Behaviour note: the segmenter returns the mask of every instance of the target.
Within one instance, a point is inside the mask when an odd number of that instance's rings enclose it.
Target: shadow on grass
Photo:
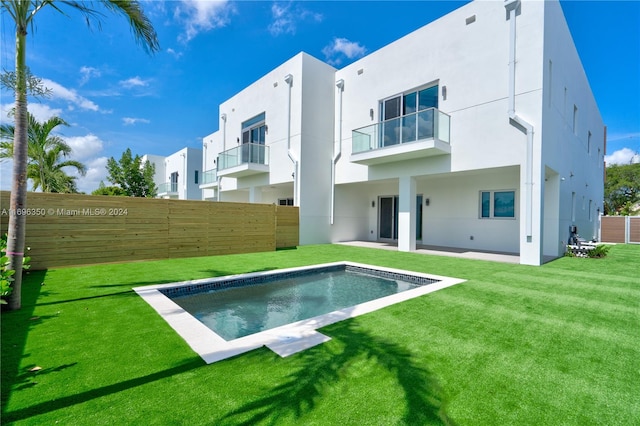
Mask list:
[[[346,321],[329,326],[322,332],[345,345],[340,353],[334,353],[324,350],[307,350],[297,355],[302,358],[302,367],[290,374],[284,383],[268,391],[261,397],[229,413],[222,418],[222,425],[252,425],[257,423],[278,424],[283,416],[292,415],[296,420],[312,411],[320,399],[338,382],[347,375],[350,367],[357,368],[358,363],[364,359],[373,361],[379,366],[392,374],[405,394],[405,410],[402,420],[403,424],[439,424],[452,425],[456,424],[446,414],[443,394],[434,375],[427,369],[417,363],[410,352],[396,343],[360,330],[355,321]],[[376,389],[377,392],[385,392],[385,389]]]
[[[1,382],[0,387],[2,412],[3,415],[13,387],[17,382],[20,375],[19,366],[23,357],[28,334],[31,328],[39,324],[39,318],[33,317],[34,308],[41,291],[41,285],[46,274],[46,270],[40,271],[30,271],[23,276],[21,301],[22,309],[15,311],[2,312],[1,331],[1,345],[2,349],[1,362]]]
[[[184,373],[204,365],[204,362],[199,358],[194,358],[184,363],[168,369],[137,378],[127,380],[102,387],[40,403],[35,405],[11,412],[3,412],[3,423],[22,420],[28,418],[89,401],[98,398],[106,396],[170,377],[179,374]]]
[[[89,300],[94,299],[98,299],[117,296],[137,296],[133,290],[129,290],[125,291],[106,294],[76,298],[64,300],[59,300],[51,302],[46,302],[38,303],[37,306],[41,306],[54,305],[58,304]]]

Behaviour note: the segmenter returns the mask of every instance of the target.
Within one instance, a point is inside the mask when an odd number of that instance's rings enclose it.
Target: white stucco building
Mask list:
[[[202,200],[202,192],[199,186],[202,180],[203,151],[199,149],[191,148],[186,147],[166,157],[147,154],[142,157],[143,165],[146,160],[155,165],[154,181],[158,189],[157,197],[162,198]]]
[[[201,184],[205,199],[298,205],[300,209],[300,244],[356,240],[395,241],[400,251],[413,251],[418,244],[518,253],[523,264],[540,265],[545,258],[562,256],[573,225],[585,239],[597,236],[598,213],[602,208],[606,131],[558,1],[474,1],[339,70],[301,52],[220,105],[220,130],[204,138],[204,168],[209,179]]]

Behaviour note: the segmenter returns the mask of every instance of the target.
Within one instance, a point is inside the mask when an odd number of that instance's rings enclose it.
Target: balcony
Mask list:
[[[169,198],[173,198],[178,196],[178,182],[166,182],[159,185],[157,195],[159,197]]]
[[[217,176],[233,177],[237,178],[257,174],[269,172],[269,147],[261,144],[247,143],[220,153],[217,160]]]
[[[217,175],[217,170],[216,168],[205,171],[202,176],[202,180],[199,186],[200,189],[204,189],[213,188],[218,186]]]
[[[374,165],[424,157],[450,154],[450,116],[434,108],[424,110],[357,129],[352,131],[352,153],[349,161],[359,164]]]

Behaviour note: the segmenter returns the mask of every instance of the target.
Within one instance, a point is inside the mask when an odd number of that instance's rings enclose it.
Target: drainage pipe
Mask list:
[[[294,189],[293,187],[294,197],[294,207],[299,205],[298,194],[299,166],[299,160],[296,155],[292,152],[291,147],[291,115],[292,89],[293,77],[291,74],[287,74],[284,78],[284,80],[288,85],[288,99],[287,122],[287,150],[288,156],[292,162],[294,166],[293,179]]]
[[[509,97],[508,95],[509,107],[508,114],[510,123],[524,132],[527,137],[527,142],[525,160],[525,230],[527,242],[531,242],[532,233],[533,179],[533,143],[534,129],[532,124],[528,122],[517,114],[515,109],[516,45],[516,13],[520,5],[520,0],[506,0],[504,5],[508,13],[508,18],[510,22],[509,65]]]
[[[331,196],[330,219],[330,224],[334,225],[335,207],[335,171],[337,162],[341,156],[342,144],[342,123],[343,119],[342,108],[342,96],[344,88],[344,80],[342,78],[336,82],[336,86],[339,91],[339,109],[338,132],[338,139],[337,150],[335,142],[333,148],[333,154],[331,166]]]

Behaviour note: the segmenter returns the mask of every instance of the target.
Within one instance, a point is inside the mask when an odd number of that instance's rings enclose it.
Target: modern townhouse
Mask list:
[[[573,226],[584,238],[596,237],[602,204],[606,130],[558,1],[474,1],[339,70],[302,52],[220,105],[220,130],[204,138],[206,163],[213,178],[201,186],[216,200],[292,204],[300,207],[300,244],[359,240],[396,242],[400,251],[415,251],[417,244],[516,253],[523,264],[537,265],[563,254]]]
[[[158,189],[157,198],[183,199],[198,200],[202,199],[202,193],[199,186],[202,178],[203,150],[186,147],[166,157],[154,155],[144,155],[141,161],[148,161],[155,165],[154,181]]]

